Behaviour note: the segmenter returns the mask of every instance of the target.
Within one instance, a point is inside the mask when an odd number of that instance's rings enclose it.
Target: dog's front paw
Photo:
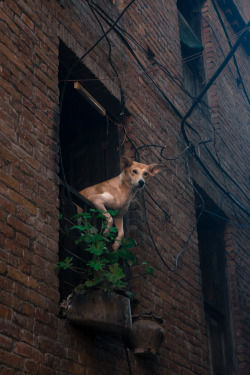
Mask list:
[[[112,249],[115,251],[117,251],[119,248],[121,244],[122,243],[118,240],[115,240],[114,244],[112,245]]]
[[[111,228],[106,227],[103,232],[104,235],[109,233],[110,229]]]

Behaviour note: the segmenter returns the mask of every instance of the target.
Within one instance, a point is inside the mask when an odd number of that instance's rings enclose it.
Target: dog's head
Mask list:
[[[153,177],[154,176],[160,171],[164,168],[164,164],[150,164],[148,165],[136,162],[129,159],[123,156],[121,158],[122,165],[123,163],[124,172],[132,185],[137,188],[141,188],[144,187],[146,182],[149,177]]]

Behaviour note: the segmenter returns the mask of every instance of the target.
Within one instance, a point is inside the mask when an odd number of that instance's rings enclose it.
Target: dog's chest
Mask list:
[[[127,196],[124,196],[121,194],[112,195],[111,193],[105,192],[101,194],[103,195],[102,196],[103,202],[106,208],[111,209],[120,210],[128,206],[130,202],[131,198]]]

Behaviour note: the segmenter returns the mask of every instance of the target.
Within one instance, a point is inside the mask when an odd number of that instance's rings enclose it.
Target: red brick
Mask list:
[[[17,55],[3,44],[1,42],[0,47],[2,52],[9,60],[15,64],[18,69],[22,71],[23,69],[23,67],[19,60]]]
[[[2,170],[1,171],[0,176],[0,180],[5,183],[6,183],[6,185],[16,190],[17,192],[19,189],[19,182],[12,176],[6,173]]]
[[[15,369],[21,369],[23,361],[21,360],[23,359],[14,354],[1,349],[0,350],[0,356],[2,364],[4,364],[11,367]]]
[[[26,25],[31,29],[33,30],[34,28],[34,24],[32,20],[25,14],[23,13],[21,17],[21,18]]]
[[[2,348],[10,351],[12,347],[12,339],[7,337],[0,334],[0,347]]]
[[[8,238],[12,238],[14,236],[14,232],[12,228],[9,226],[1,222],[0,223],[0,233],[1,233]]]
[[[4,367],[1,367],[1,375],[16,375],[16,370],[15,370],[8,368]]]
[[[26,343],[30,345],[35,347],[37,343],[37,336],[36,334],[26,330],[22,329],[21,334],[21,341]]]
[[[41,297],[41,295],[33,290],[28,290],[27,293],[27,297],[30,302],[32,302],[35,306],[39,306],[45,309],[47,308],[47,300]]]
[[[30,375],[34,375],[38,374],[38,365],[35,361],[28,359],[24,361],[24,369],[25,373],[29,374]]]
[[[14,280],[15,280],[28,287],[35,288],[36,288],[37,284],[36,280],[14,268],[10,266],[8,266],[8,276]]]
[[[47,325],[48,325],[49,321],[49,316],[47,312],[47,311],[44,310],[40,308],[36,308],[35,311],[35,316],[36,320],[37,320]]]
[[[34,230],[31,226],[27,225],[18,219],[13,216],[9,216],[8,221],[7,219],[7,224],[11,226],[11,227],[24,235],[28,237],[33,238],[35,237],[35,228]],[[34,205],[31,205],[30,209],[33,210]],[[28,205],[29,207],[29,202],[26,206],[26,209]],[[12,235],[11,236],[12,238]]]
[[[10,190],[9,194],[9,198],[13,201],[17,203],[17,204],[22,206],[27,212],[34,216],[35,215],[37,214],[37,209],[34,205],[21,195],[20,194],[15,192],[15,191]]]
[[[19,342],[15,344],[13,352],[21,356],[31,358],[38,363],[41,363],[43,358],[42,352],[41,354],[40,351],[29,345],[25,343]]]
[[[0,206],[4,209],[9,213],[12,213],[12,215],[15,211],[15,207],[11,201],[1,196],[0,197]]]
[[[1,117],[1,131],[0,138],[3,146],[4,145],[5,145],[9,147],[11,143],[10,140],[16,142],[17,138],[16,129],[14,129],[9,126],[7,126],[7,124],[12,122],[12,107],[9,107],[10,116],[5,116],[5,119],[2,114]]]
[[[40,368],[39,375],[54,375],[55,373],[54,369],[52,369],[44,365],[41,365]]]

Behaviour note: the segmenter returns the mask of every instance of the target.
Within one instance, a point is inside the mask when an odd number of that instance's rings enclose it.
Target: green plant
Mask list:
[[[131,267],[138,264],[138,258],[132,253],[131,249],[136,246],[136,242],[132,239],[123,239],[120,248],[116,251],[111,250],[111,246],[117,235],[117,231],[115,227],[111,227],[107,232],[106,218],[101,210],[90,209],[88,213],[82,213],[74,216],[73,220],[75,224],[68,228],[63,228],[62,233],[67,236],[74,234],[74,241],[77,246],[80,246],[82,251],[88,259],[83,269],[79,269],[74,263],[74,257],[67,257],[62,261],[57,264],[56,268],[60,268],[65,270],[69,268],[74,268],[79,271],[83,272],[84,278],[83,282],[74,290],[77,292],[84,292],[91,289],[100,289],[108,291],[126,290],[127,282],[123,268],[127,265]],[[147,266],[146,262],[141,263],[145,268],[145,272],[149,274],[153,274],[153,268]],[[92,223],[94,215],[100,222],[98,230]],[[115,211],[107,211],[110,215],[114,216],[119,212]],[[130,296],[134,297],[131,293]],[[79,223],[79,218],[81,222]]]

